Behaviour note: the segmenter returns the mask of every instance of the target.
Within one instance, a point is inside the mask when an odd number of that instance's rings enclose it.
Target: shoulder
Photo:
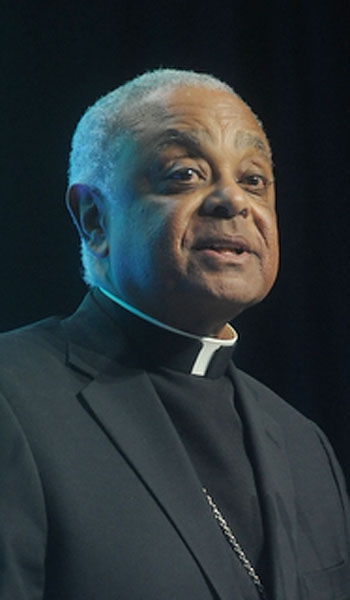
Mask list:
[[[319,522],[319,532],[323,532],[325,515],[336,531],[339,539],[344,536],[344,522],[350,530],[350,507],[344,477],[332,447],[326,436],[317,424],[295,409],[269,388],[241,370],[234,369],[234,377],[244,405],[250,417],[250,423],[254,422],[254,431],[266,445],[272,441],[275,447],[279,449],[279,455],[284,457],[283,473],[288,474],[292,482],[298,509],[300,515],[312,515],[313,522]],[[322,498],[322,503],[315,505],[315,498]]]
[[[44,320],[0,335],[0,394],[14,405],[23,401],[23,405],[35,403],[45,396],[48,389],[52,390],[51,394],[57,393],[57,386],[54,382],[65,380],[66,364],[66,341],[64,331],[61,325],[61,319],[57,317],[51,317]]]
[[[314,424],[275,392],[264,384],[240,369],[234,367],[233,374],[236,384],[243,395],[250,398],[250,402],[255,402],[259,408],[265,411],[274,419],[278,422],[292,424],[299,426],[313,426]]]
[[[339,475],[339,467],[332,448],[326,436],[317,424],[296,409],[268,387],[241,370],[235,368],[234,375],[237,386],[245,404],[249,404],[250,412],[254,412],[256,420],[262,424],[268,422],[278,429],[285,451],[289,457],[290,461],[299,472],[304,473],[309,463],[310,469],[316,472],[325,468]]]
[[[64,339],[64,334],[61,325],[61,318],[57,317],[51,317],[44,320],[7,332],[0,334],[0,368],[10,364],[13,365],[19,363],[23,365],[35,359],[37,361],[39,356],[43,357],[56,352],[62,352],[65,346]]]
[[[305,473],[309,473],[308,484],[312,484],[316,478],[322,479],[324,474],[327,487],[331,477],[336,480],[344,490],[344,479],[332,447],[324,433],[316,423],[301,413],[268,387],[246,373],[235,368],[234,375],[240,391],[244,396],[244,401],[249,403],[258,421],[260,418],[260,424],[268,422],[276,427],[278,431],[291,467],[296,478],[301,477],[302,486],[307,487]]]

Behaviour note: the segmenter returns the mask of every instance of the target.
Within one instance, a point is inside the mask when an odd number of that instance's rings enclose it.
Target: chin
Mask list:
[[[259,289],[255,291],[250,288],[238,288],[232,289],[232,286],[231,289],[213,288],[210,292],[210,301],[208,297],[208,303],[213,307],[212,310],[216,310],[218,314],[226,314],[226,321],[231,320],[247,309],[261,302],[266,296],[270,288],[268,290],[264,289],[264,290]]]
[[[242,284],[239,282],[229,282],[225,284],[215,282],[210,285],[206,286],[207,292],[219,301],[235,304],[239,306],[250,306],[260,301],[265,297],[269,290],[260,286],[255,286],[247,284]]]

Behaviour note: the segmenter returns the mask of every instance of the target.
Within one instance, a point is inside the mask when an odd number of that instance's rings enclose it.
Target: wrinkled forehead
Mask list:
[[[149,93],[143,101],[129,106],[124,121],[131,138],[136,142],[142,142],[146,144],[180,142],[186,140],[186,145],[192,144],[197,145],[200,139],[225,135],[232,136],[235,147],[253,147],[271,160],[271,152],[269,143],[259,121],[246,104],[235,94],[220,90],[201,87],[181,87],[169,90],[159,90]]]

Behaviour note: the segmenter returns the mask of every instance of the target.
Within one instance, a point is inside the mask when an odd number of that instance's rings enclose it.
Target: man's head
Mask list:
[[[131,305],[171,325],[200,334],[219,335],[225,322],[260,300],[268,293],[276,277],[278,257],[277,231],[274,204],[274,186],[269,144],[258,120],[230,87],[210,76],[174,70],[159,70],[144,75],[108,94],[88,110],[77,127],[72,146],[68,203],[81,234],[86,275],[90,284],[102,285]]]

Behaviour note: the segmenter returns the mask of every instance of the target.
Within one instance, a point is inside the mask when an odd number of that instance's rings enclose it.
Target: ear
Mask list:
[[[106,211],[105,202],[103,198],[100,194],[86,185],[77,183],[72,185],[67,191],[66,202],[69,211],[82,239],[84,239],[93,254],[101,259],[108,254],[108,242],[105,225],[106,219]]]

